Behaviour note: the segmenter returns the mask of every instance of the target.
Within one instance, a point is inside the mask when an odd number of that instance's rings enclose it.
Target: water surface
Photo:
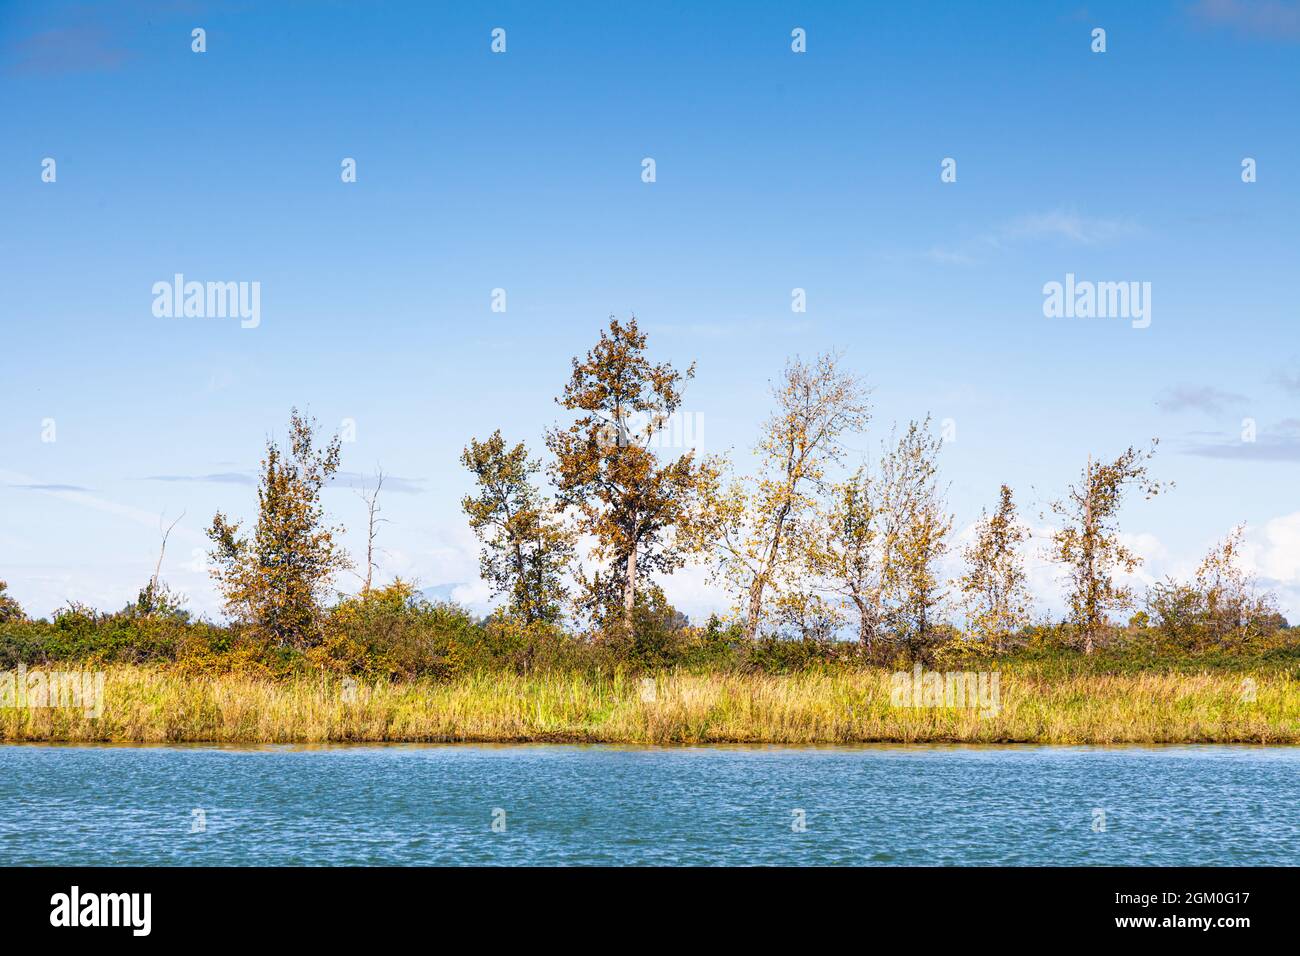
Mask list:
[[[1300,865],[1300,748],[1219,746],[1154,748],[897,746],[652,748],[599,746],[105,747],[0,745],[0,864],[124,865],[612,864],[908,865],[969,864]]]

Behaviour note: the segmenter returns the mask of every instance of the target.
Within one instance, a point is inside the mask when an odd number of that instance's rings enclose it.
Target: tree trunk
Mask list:
[[[756,636],[761,608],[761,604],[765,581],[764,575],[759,574],[751,586],[749,607],[745,627],[745,639],[752,640]]]
[[[624,589],[623,623],[630,633],[633,625],[633,618],[635,603],[636,557],[636,550],[635,545],[628,554],[626,564],[626,579]]]
[[[515,562],[515,572],[520,585],[512,597],[516,603],[522,606],[517,606],[514,610],[522,612],[526,622],[531,619],[530,608],[531,603],[527,597],[527,576],[526,565],[521,544],[516,541],[513,546]]]
[[[857,602],[859,614],[859,632],[858,639],[860,647],[869,659],[874,659],[872,641],[873,633],[873,625],[868,607],[861,602]]]
[[[782,538],[784,523],[792,506],[788,499],[778,511],[774,525],[773,534],[762,569],[756,576],[750,590],[750,600],[745,630],[745,637],[750,640],[756,637],[762,606],[762,598],[769,574],[775,568]]]
[[[1092,503],[1093,495],[1092,458],[1089,454],[1087,465],[1085,487],[1084,518],[1084,553],[1086,582],[1085,587],[1086,604],[1085,623],[1085,655],[1092,655],[1094,647],[1094,630],[1097,624],[1096,571],[1093,565],[1093,534]]]
[[[929,596],[924,590],[918,596],[919,605],[918,612],[916,641],[919,648],[924,649],[928,632],[928,616],[927,612]]]

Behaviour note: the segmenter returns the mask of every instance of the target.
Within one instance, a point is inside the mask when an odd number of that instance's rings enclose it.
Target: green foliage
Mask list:
[[[472,674],[584,673],[596,676],[680,669],[703,673],[783,674],[867,665],[907,668],[914,662],[898,643],[869,654],[855,641],[745,636],[742,621],[724,622],[713,616],[701,627],[693,626],[654,589],[639,597],[631,635],[618,621],[611,631],[579,634],[545,622],[527,623],[505,612],[478,621],[458,605],[424,601],[408,583],[398,583],[339,600],[326,614],[321,642],[307,650],[279,645],[258,629],[237,623],[225,627],[186,616],[142,613],[134,604],[112,614],[72,604],[49,619],[0,622],[0,669],[54,665],[58,663],[156,665],[189,676],[243,675],[268,680],[323,673],[363,680],[449,680]],[[930,666],[984,670],[1006,667],[1066,675],[1206,670],[1250,671],[1253,666],[1284,667],[1300,679],[1300,629],[1291,629],[1278,617],[1244,641],[1202,647],[1170,643],[1159,626],[1109,627],[1098,633],[1092,656],[1085,654],[1082,632],[1070,623],[1032,625],[1019,630],[1004,652],[946,625],[932,629],[934,643],[924,651]]]
[[[625,663],[636,669],[664,667],[681,662],[686,652],[691,632],[687,618],[669,604],[661,588],[650,582],[636,594],[632,628],[614,627],[605,642],[618,661]]]
[[[427,676],[443,679],[457,675],[476,658],[486,659],[482,630],[465,610],[454,604],[428,601],[416,595],[414,586],[399,580],[384,588],[373,589],[340,601],[328,614],[321,645],[306,652],[309,663],[326,670],[364,676],[403,679]]]
[[[126,610],[141,616],[150,616],[177,620],[183,622],[188,621],[190,616],[185,607],[186,600],[184,596],[173,590],[166,584],[155,579],[146,584],[140,591],[135,602],[127,606]]]
[[[611,672],[620,665],[615,650],[604,644],[593,642],[553,624],[542,622],[527,623],[512,615],[498,613],[488,618],[482,625],[486,658],[478,662],[481,668],[520,674],[547,672],[585,671],[599,673]]]
[[[141,613],[133,603],[120,612],[102,613],[75,603],[57,611],[51,620],[10,620],[0,624],[0,668],[9,669],[21,663],[33,666],[68,660],[82,660],[101,663],[151,663],[175,661],[177,644],[189,632],[201,632],[208,638],[225,630],[210,624],[192,624],[185,615],[153,616]]]
[[[474,474],[478,496],[465,496],[461,504],[475,533],[484,544],[480,557],[480,576],[492,585],[494,595],[506,595],[511,611],[526,623],[559,622],[568,596],[563,580],[574,554],[573,534],[556,519],[549,504],[531,482],[540,469],[540,462],[530,460],[523,442],[508,451],[499,429],[483,443],[472,439],[461,455],[462,464]]]

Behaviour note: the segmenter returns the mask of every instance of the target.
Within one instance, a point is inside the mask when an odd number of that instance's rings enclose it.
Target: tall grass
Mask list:
[[[664,671],[652,676],[554,671],[523,676],[502,672],[470,672],[450,681],[349,682],[331,678],[301,677],[277,681],[237,675],[187,676],[165,668],[115,665],[106,670],[104,708],[98,719],[76,709],[0,709],[0,741],[295,743],[342,741],[608,742],[628,744],[926,742],[1097,744],[1203,742],[1300,743],[1300,681],[1285,668],[1253,675],[1218,673],[1067,673],[1029,666],[1001,669],[999,712],[991,717],[972,709],[892,707],[890,672],[879,668],[814,669],[787,675]]]

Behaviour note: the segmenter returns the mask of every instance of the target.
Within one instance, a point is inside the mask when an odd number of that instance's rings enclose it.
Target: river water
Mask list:
[[[905,746],[664,748],[536,745],[525,746],[147,747],[0,745],[0,864],[154,865],[595,864],[864,865],[1017,864],[1030,865],[1300,865],[1300,748],[1231,746],[1150,748]]]

